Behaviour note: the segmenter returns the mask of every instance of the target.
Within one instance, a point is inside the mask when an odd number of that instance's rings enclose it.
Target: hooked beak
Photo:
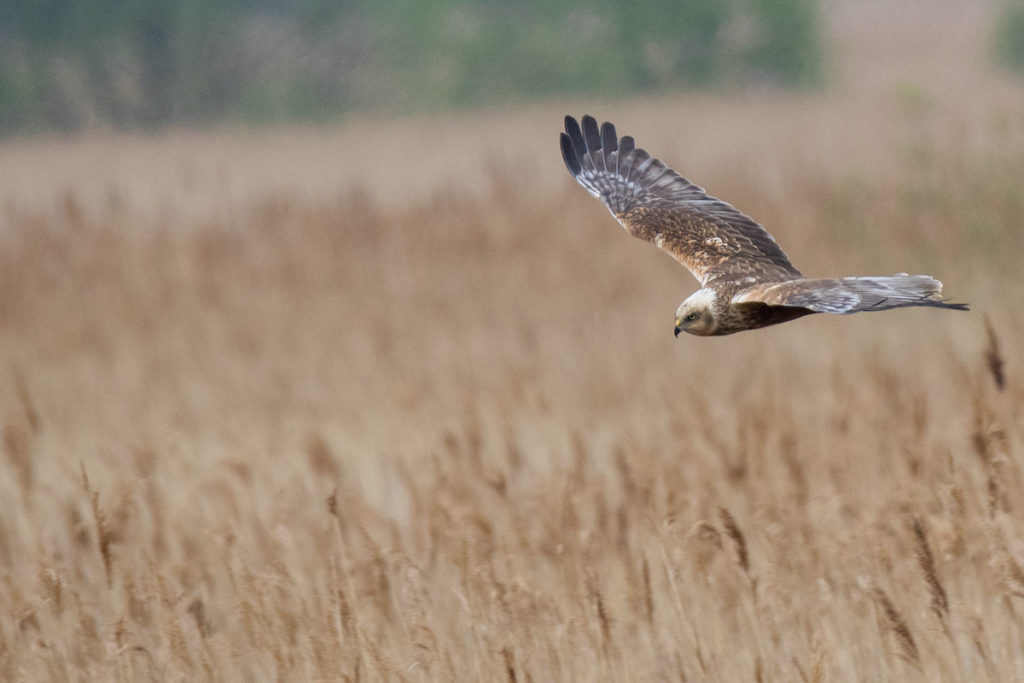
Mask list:
[[[682,328],[677,324],[674,329],[674,336],[677,337],[682,330]]]

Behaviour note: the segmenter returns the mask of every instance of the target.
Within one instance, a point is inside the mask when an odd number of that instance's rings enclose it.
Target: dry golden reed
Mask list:
[[[994,328],[988,315],[985,315],[985,325],[987,337],[987,344],[985,352],[986,362],[995,385],[1001,392],[1005,389],[1006,379],[1004,369],[1005,361],[1000,351],[999,342]]]
[[[31,453],[31,436],[28,428],[21,421],[12,421],[3,425],[0,435],[0,441],[8,459],[17,474],[21,489],[27,492],[33,488],[34,482],[34,470]]]
[[[883,615],[885,624],[899,648],[901,656],[919,668],[921,664],[919,651],[915,641],[905,620],[882,589],[877,587],[873,589],[874,598]]]
[[[737,562],[739,566],[745,574],[749,575],[750,571],[750,565],[746,541],[744,536],[731,513],[724,507],[719,507],[718,513],[727,534],[734,544],[737,557]]]
[[[928,588],[931,598],[930,609],[941,622],[948,615],[949,609],[947,594],[938,577],[932,552],[924,529],[919,519],[915,516],[912,520],[912,529],[914,534],[916,554],[919,566]]]
[[[81,481],[85,492],[90,502],[94,522],[97,548],[101,559],[108,587],[112,582],[111,535],[107,519],[100,505],[99,498],[99,492],[91,488],[84,463],[80,462]]]

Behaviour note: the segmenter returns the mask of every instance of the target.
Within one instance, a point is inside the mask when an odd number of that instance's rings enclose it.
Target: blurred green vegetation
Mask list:
[[[1006,0],[1001,9],[999,18],[996,23],[994,39],[995,57],[1005,67],[1024,76],[1024,0]]]
[[[618,95],[671,88],[764,83],[779,86],[813,86],[823,77],[817,0],[637,0],[633,2],[542,0],[180,0],[7,0],[0,7],[0,131],[35,129],[73,129],[93,125],[148,127],[172,122],[322,118],[349,110],[432,109],[566,93]]]

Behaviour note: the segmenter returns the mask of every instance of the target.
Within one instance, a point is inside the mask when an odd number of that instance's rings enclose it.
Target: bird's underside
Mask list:
[[[636,145],[631,136],[617,137],[614,126],[606,122],[599,127],[594,117],[584,116],[580,123],[568,115],[559,141],[566,166],[579,183],[602,202],[630,234],[654,243],[690,270],[703,286],[677,308],[676,330],[699,335],[722,335],[776,324],[814,313],[844,314],[912,306],[926,306],[967,310],[967,304],[947,303],[941,296],[942,283],[930,276],[901,274],[888,276],[817,279],[803,278],[765,228],[727,203],[712,197]]]

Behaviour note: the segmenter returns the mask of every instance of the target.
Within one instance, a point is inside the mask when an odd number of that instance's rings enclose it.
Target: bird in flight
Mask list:
[[[565,132],[559,136],[562,154],[569,171],[590,194],[598,198],[631,235],[651,242],[674,257],[700,281],[702,287],[682,302],[676,311],[675,336],[682,332],[703,336],[725,335],[781,323],[815,313],[843,314],[915,306],[968,310],[967,304],[949,303],[941,297],[942,283],[928,275],[899,274],[873,277],[804,278],[764,227],[729,204],[711,196],[642,149],[635,147],[632,136],[617,137],[615,127],[606,121],[599,127],[594,117],[584,116],[579,124],[572,116],[565,116]]]

